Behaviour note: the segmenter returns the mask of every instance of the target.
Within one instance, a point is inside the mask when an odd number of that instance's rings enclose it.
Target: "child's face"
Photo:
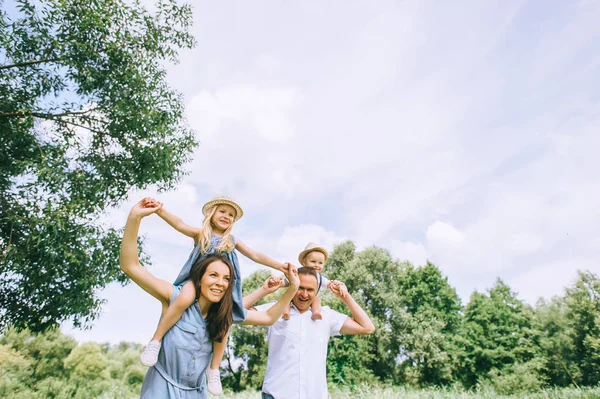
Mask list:
[[[318,251],[314,251],[308,253],[304,258],[303,266],[308,267],[315,270],[315,271],[320,273],[323,269],[325,262],[325,258],[324,254]]]
[[[211,220],[213,226],[215,230],[219,232],[223,232],[229,228],[234,222],[236,213],[235,209],[231,205],[222,204],[217,206],[217,208]]]

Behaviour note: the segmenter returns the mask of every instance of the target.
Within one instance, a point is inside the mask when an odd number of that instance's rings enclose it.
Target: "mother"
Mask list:
[[[190,277],[196,288],[197,302],[186,310],[181,318],[171,330],[164,336],[157,364],[148,370],[141,391],[141,398],[171,398],[194,399],[207,398],[205,371],[210,361],[212,350],[212,340],[222,338],[231,325],[233,268],[227,258],[216,255],[211,255],[192,266]],[[161,302],[163,313],[180,292],[182,286],[175,286],[165,280],[157,278],[141,266],[138,255],[137,240],[141,219],[157,211],[160,207],[145,208],[141,200],[131,208],[126,224],[121,246],[120,259],[121,270],[143,289]],[[276,304],[264,312],[255,311],[249,312],[244,324],[262,325],[270,326],[282,315],[286,304],[291,301],[299,285],[299,281],[296,269],[289,265],[286,275],[291,284]]]

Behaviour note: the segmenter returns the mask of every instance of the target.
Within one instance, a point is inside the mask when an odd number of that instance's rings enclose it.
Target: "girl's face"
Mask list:
[[[222,204],[217,206],[217,208],[211,219],[212,226],[217,232],[222,233],[230,227],[234,222],[236,214],[235,210],[231,205]]]
[[[217,303],[222,299],[230,283],[231,278],[228,266],[221,261],[214,261],[207,267],[205,272],[200,281],[200,291],[202,296],[212,303]]]
[[[323,269],[325,262],[325,255],[318,251],[314,251],[308,253],[304,258],[303,266],[308,267],[315,270],[315,271],[320,273]]]

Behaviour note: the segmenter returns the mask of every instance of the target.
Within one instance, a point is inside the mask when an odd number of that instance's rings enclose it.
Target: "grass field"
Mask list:
[[[468,392],[450,389],[446,390],[440,389],[434,389],[418,390],[401,387],[392,387],[360,386],[351,391],[340,386],[329,391],[330,399],[362,399],[364,398],[385,399],[399,398],[406,399],[506,399],[511,398],[528,399],[569,399],[573,398],[584,399],[593,399],[600,398],[600,388],[585,388],[580,390],[572,388],[560,389],[548,389],[535,393],[522,393],[508,396],[496,394],[492,391],[476,391]],[[254,391],[247,391],[234,394],[230,393],[220,397],[231,399],[255,399],[260,398],[260,392]]]

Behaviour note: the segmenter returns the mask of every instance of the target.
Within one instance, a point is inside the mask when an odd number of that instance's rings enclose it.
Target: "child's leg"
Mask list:
[[[219,368],[224,355],[225,350],[228,342],[229,332],[223,337],[222,342],[213,341],[213,352],[210,365],[209,367],[214,370]]]
[[[210,393],[219,396],[222,392],[222,385],[221,385],[219,368],[227,345],[229,333],[229,331],[223,338],[221,342],[213,341],[213,352],[210,364],[207,370],[208,389]]]
[[[156,331],[151,341],[144,349],[140,355],[140,360],[141,364],[148,367],[152,367],[157,361],[162,339],[166,333],[181,317],[183,313],[195,300],[195,290],[192,282],[188,282],[183,286],[180,294],[170,306],[164,311]]]
[[[163,315],[159,323],[156,331],[151,340],[160,342],[168,330],[174,326],[176,322],[180,319],[184,312],[195,300],[196,296],[196,292],[192,282],[188,281],[182,288],[181,292],[172,304],[168,308]]]
[[[290,312],[291,304],[289,303],[287,303],[284,312],[282,315],[282,318],[285,320],[289,320],[290,316]]]
[[[320,320],[322,319],[321,306],[321,302],[319,297],[315,297],[311,307],[312,316],[311,317],[312,320]]]

